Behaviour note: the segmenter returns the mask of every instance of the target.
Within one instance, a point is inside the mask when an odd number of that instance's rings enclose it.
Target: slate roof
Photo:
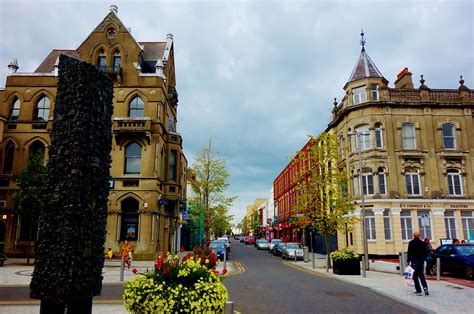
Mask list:
[[[351,82],[369,77],[378,77],[383,78],[383,76],[377,68],[364,49],[362,49],[361,53],[348,81],[348,83]]]
[[[139,44],[143,49],[142,58],[146,61],[156,61],[163,58],[164,52],[166,46],[166,42],[139,42]]]
[[[35,73],[50,73],[54,71],[54,65],[60,53],[65,54],[65,55],[79,59],[79,55],[76,50],[62,49],[53,49],[49,54],[38,67],[34,72]]]

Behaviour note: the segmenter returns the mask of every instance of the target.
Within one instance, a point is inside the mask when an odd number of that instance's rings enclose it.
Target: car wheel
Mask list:
[[[468,266],[467,268],[466,266],[465,273],[465,277],[469,280],[474,280],[474,272],[473,268]]]

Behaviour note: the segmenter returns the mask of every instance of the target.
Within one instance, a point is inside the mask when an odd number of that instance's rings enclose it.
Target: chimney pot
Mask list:
[[[18,62],[16,58],[12,59],[8,65],[9,73],[10,74],[16,73],[19,67],[18,66]]]

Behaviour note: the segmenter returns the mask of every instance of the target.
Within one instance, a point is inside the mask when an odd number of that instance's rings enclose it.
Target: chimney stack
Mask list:
[[[410,70],[406,67],[397,75],[397,79],[395,82],[395,88],[400,89],[413,89],[414,87],[412,80],[412,73],[408,71]]]
[[[12,59],[10,63],[8,64],[9,74],[11,74],[16,73],[19,68],[18,65],[17,59]]]

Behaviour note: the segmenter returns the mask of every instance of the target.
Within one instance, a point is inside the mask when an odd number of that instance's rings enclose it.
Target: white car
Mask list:
[[[269,246],[269,244],[267,240],[265,239],[258,239],[256,242],[256,246],[258,250],[268,250]]]
[[[225,243],[225,245],[228,253],[230,250],[230,242],[228,238],[226,237],[221,237],[216,240],[218,241],[224,241]]]

